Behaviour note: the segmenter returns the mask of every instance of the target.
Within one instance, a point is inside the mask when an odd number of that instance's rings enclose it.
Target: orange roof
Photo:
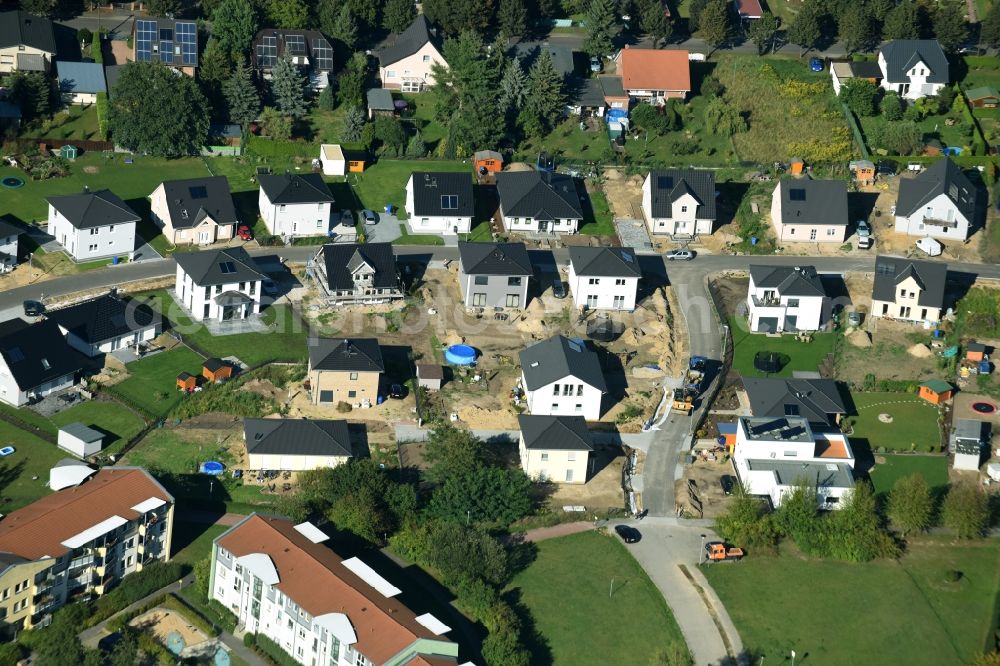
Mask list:
[[[816,442],[816,455],[821,458],[848,458],[846,445],[844,440],[837,438],[833,439],[824,439]]]
[[[65,554],[69,549],[62,542],[114,516],[133,520],[141,515],[131,508],[150,498],[156,498],[172,503],[174,498],[150,475],[143,469],[126,467],[122,468],[104,468],[80,485],[55,492],[0,519],[0,552],[10,552],[33,561],[47,555],[55,557]]]
[[[687,50],[679,50],[625,48],[620,54],[620,70],[625,90],[653,90],[690,92],[691,88],[690,69]]]
[[[455,666],[457,660],[452,657],[437,656],[421,655],[417,655],[405,663],[405,666]]]
[[[418,638],[433,640],[449,640],[434,634],[416,621],[416,614],[396,599],[385,597],[343,565],[343,558],[322,544],[314,543],[298,532],[290,521],[254,514],[221,536],[217,544],[238,557],[261,552],[270,557],[278,573],[279,581],[277,588],[314,617],[330,613],[341,613],[348,616],[357,636],[356,648],[375,663],[383,663],[410,645]]]

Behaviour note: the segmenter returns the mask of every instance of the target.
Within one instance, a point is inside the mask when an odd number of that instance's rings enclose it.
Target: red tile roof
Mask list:
[[[625,90],[691,91],[690,68],[687,51],[682,50],[625,48],[620,54],[620,70]]]
[[[738,13],[741,18],[749,18],[754,19],[762,17],[763,13],[763,10],[759,0],[736,0],[737,10]]]

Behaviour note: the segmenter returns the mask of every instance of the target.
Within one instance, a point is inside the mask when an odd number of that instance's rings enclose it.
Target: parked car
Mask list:
[[[848,324],[852,327],[859,327],[863,320],[863,313],[855,310],[848,313]]]
[[[625,525],[618,525],[614,528],[616,533],[620,536],[625,543],[637,543],[641,538],[641,533],[635,528]]]
[[[254,239],[254,235],[251,229],[248,225],[240,225],[237,230],[237,234],[240,239],[246,241],[251,241]]]
[[[695,252],[690,250],[682,249],[668,251],[664,256],[669,260],[692,260],[695,256]]]
[[[558,299],[563,299],[567,296],[566,285],[562,281],[558,279],[554,281],[552,286],[553,290],[553,296]]]
[[[407,393],[406,387],[400,384],[392,384],[389,393],[389,398],[398,400],[406,398]]]
[[[725,474],[721,476],[720,480],[720,484],[724,494],[728,496],[732,494],[735,486],[735,481],[732,475]]]
[[[363,218],[366,225],[374,225],[378,223],[378,218],[375,212],[369,209],[363,209],[361,212]]]
[[[859,237],[867,237],[871,235],[871,228],[869,224],[866,220],[858,220],[856,223],[857,233]]]
[[[601,60],[598,56],[593,56],[590,60],[590,70],[595,73],[599,73],[603,70],[603,65]]]
[[[817,57],[812,57],[809,64],[811,71],[816,72],[823,72],[824,68],[823,60]]]
[[[23,303],[23,308],[25,316],[34,317],[40,316],[45,313],[45,308],[44,304],[36,300],[25,300]]]

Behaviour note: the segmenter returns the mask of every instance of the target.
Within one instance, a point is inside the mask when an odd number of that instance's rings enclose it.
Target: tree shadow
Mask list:
[[[878,193],[872,192],[849,192],[847,196],[848,202],[848,207],[849,221],[852,226],[848,230],[849,234],[854,232],[853,222],[857,220],[869,220],[873,213],[878,199]]]
[[[522,624],[521,637],[522,643],[532,656],[531,661],[532,666],[546,666],[553,663],[553,655],[549,642],[540,632],[530,611],[522,600],[522,592],[520,588],[514,588],[504,593],[503,598],[516,614]]]
[[[720,183],[716,182],[716,188],[718,195],[716,198],[716,229],[720,226],[734,222],[736,213],[739,207],[750,188],[749,183],[735,182],[728,182]]]
[[[204,521],[197,521],[175,520],[172,527],[171,544],[172,550],[171,557],[175,556],[185,548],[194,542],[204,534],[213,526],[214,522],[211,521],[212,515],[208,515]],[[209,514],[213,514],[217,513],[218,518],[225,514],[223,512],[209,512]]]
[[[363,423],[348,423],[348,432],[352,453],[354,457],[371,457],[367,426]]]
[[[625,370],[624,364],[620,356],[601,347],[596,347],[596,350],[607,388],[607,392],[602,398],[600,414],[604,415],[615,405],[627,398],[628,381]]]
[[[690,64],[690,71],[692,91],[692,96],[696,96],[701,94],[701,88],[706,78],[712,75],[718,63],[713,62],[704,62],[692,61]]]
[[[0,463],[0,493],[2,493],[8,486],[19,478],[24,471],[27,461],[23,458],[14,464]]]

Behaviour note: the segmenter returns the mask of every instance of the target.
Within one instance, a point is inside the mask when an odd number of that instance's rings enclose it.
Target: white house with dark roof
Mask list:
[[[807,242],[843,244],[847,237],[848,219],[848,210],[846,182],[842,180],[816,180],[803,178],[780,180],[772,194],[771,219],[778,242]]]
[[[707,170],[671,170],[651,171],[645,178],[642,188],[642,211],[651,233],[673,236],[690,237],[712,233],[717,216],[714,173]]]
[[[308,80],[311,90],[321,90],[329,84],[334,61],[332,45],[321,32],[314,30],[266,28],[259,30],[252,41],[252,65],[266,81],[271,79],[271,71],[280,58],[287,56],[291,61]]]
[[[448,235],[470,232],[475,207],[474,203],[472,179],[468,172],[413,172],[405,185],[406,199],[405,208],[409,217],[408,223],[413,233],[438,233]]]
[[[337,243],[324,245],[318,252],[313,262],[313,270],[320,288],[330,303],[378,303],[403,297],[402,285],[393,248],[390,243]]]
[[[958,166],[950,158],[943,158],[915,177],[901,179],[895,209],[895,231],[913,236],[925,237],[929,236],[943,240],[965,241],[968,237],[975,217],[977,191],[975,187]]]
[[[110,293],[45,313],[46,318],[57,323],[70,346],[88,356],[93,357],[153,340],[162,330],[162,317],[146,304],[126,296]]]
[[[0,217],[0,272],[7,272],[14,269],[18,265],[19,251],[19,236],[25,232],[23,228],[8,222]]]
[[[568,275],[569,288],[577,308],[631,311],[635,309],[639,281],[642,275],[637,256],[632,248],[574,246],[569,248],[570,264]]]
[[[583,219],[582,197],[578,192],[574,179],[569,175],[531,170],[532,171],[502,172],[495,174],[500,204],[500,212],[506,229],[513,233],[571,234],[577,232]]]
[[[585,484],[591,472],[590,455],[593,450],[593,441],[583,416],[546,416],[522,414],[518,416],[520,429],[519,451],[522,470],[530,477],[537,480],[571,484]]]
[[[227,179],[224,175],[191,179],[164,181],[149,195],[152,221],[159,226],[167,240],[173,245],[208,244],[232,239],[239,221]]]
[[[800,416],[806,419],[814,429],[822,430],[838,426],[843,415],[847,413],[847,408],[837,383],[834,379],[820,378],[811,379],[803,378],[765,378],[743,377],[744,388],[749,399],[751,412],[754,417],[769,417]]]
[[[534,344],[520,352],[519,357],[522,372],[521,385],[524,391],[527,410],[532,415],[566,416],[581,416],[587,420],[598,420],[601,415],[602,400],[607,391],[607,386],[597,354],[581,340],[570,339],[560,335]]]
[[[447,64],[440,50],[440,41],[436,34],[436,29],[432,27],[424,15],[420,13],[407,29],[398,35],[390,37],[376,52],[379,63],[379,78],[383,88],[398,90],[405,92],[420,92],[426,87],[434,84],[432,66],[437,64],[447,68]]]
[[[815,268],[811,266],[795,266],[749,265],[750,279],[747,300],[749,327],[752,332],[776,333],[820,330],[830,316],[830,301]]]
[[[50,320],[29,324],[20,319],[15,319],[0,324],[0,401],[16,406],[24,405],[71,386],[75,383],[77,375],[85,365],[87,359],[67,343],[57,323]]]
[[[223,321],[244,319],[260,312],[262,291],[261,284],[266,277],[244,248],[235,248],[178,253],[174,256],[177,265],[174,294],[179,303],[198,321],[206,320]]]
[[[906,100],[915,100],[922,97],[936,95],[949,81],[949,66],[947,58],[937,40],[892,40],[879,49],[878,64],[882,74],[881,87],[888,91],[895,91]]]
[[[85,189],[83,193],[48,197],[48,223],[47,230],[75,261],[86,261],[130,254],[136,249],[136,227],[141,217],[115,194],[107,189],[92,191]]]
[[[347,422],[342,420],[297,419],[272,419],[244,418],[244,437],[249,469],[260,470],[303,471],[335,467],[348,461],[354,456]]]
[[[533,271],[528,253],[523,243],[475,242],[459,242],[459,270],[458,279],[466,307],[497,308],[525,308],[528,302],[528,287]]]
[[[872,295],[871,316],[905,321],[934,323],[940,321],[944,303],[945,290],[947,278],[947,265],[942,262],[921,261],[889,256],[877,256],[876,261]]]
[[[289,238],[308,236],[327,235],[330,229],[330,222],[334,199],[328,187],[319,174],[286,174],[260,175],[259,209],[261,217],[271,234]]]
[[[49,72],[56,57],[57,47],[52,22],[47,18],[19,10],[0,12],[0,75],[18,71],[28,72],[33,71]]]

